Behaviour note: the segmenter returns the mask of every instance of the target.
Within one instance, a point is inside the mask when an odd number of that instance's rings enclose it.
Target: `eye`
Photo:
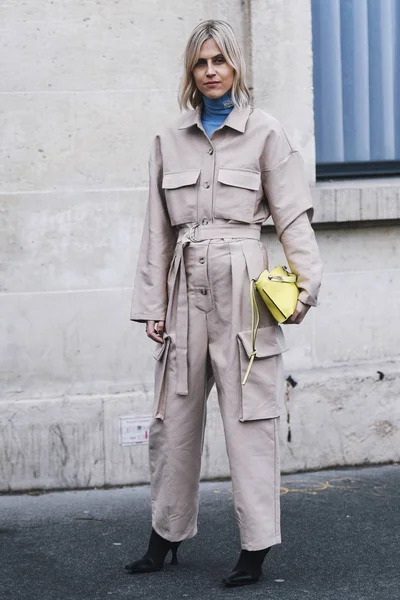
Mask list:
[[[214,61],[217,64],[223,64],[225,62],[225,58],[221,55],[221,56],[216,57]]]
[[[201,66],[202,66],[207,63],[206,62],[204,59],[199,59],[195,65],[194,64],[194,68]]]

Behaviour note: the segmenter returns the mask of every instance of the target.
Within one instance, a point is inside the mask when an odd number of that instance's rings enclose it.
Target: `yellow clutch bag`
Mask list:
[[[264,302],[278,323],[286,321],[294,312],[296,307],[299,294],[299,290],[296,284],[297,278],[295,274],[289,272],[285,266],[278,266],[270,272],[265,269],[254,283],[257,290],[261,296]]]
[[[258,292],[275,319],[279,324],[285,321],[295,312],[299,294],[299,289],[296,284],[297,278],[295,274],[289,272],[285,266],[277,266],[272,271],[264,270],[257,280],[252,279],[250,283],[250,293],[252,313],[252,351],[247,371],[241,384],[245,385],[253,363],[256,353],[255,345],[259,321],[259,312],[255,292],[255,288]]]

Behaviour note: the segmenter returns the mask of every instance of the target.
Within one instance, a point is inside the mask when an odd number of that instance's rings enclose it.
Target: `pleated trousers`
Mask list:
[[[246,550],[257,550],[280,543],[280,498],[279,417],[282,412],[284,383],[282,353],[285,348],[281,331],[264,305],[259,303],[261,319],[257,340],[257,354],[247,383],[243,387],[242,379],[247,368],[251,351],[251,312],[249,296],[249,282],[252,277],[257,277],[267,264],[266,252],[259,240],[213,239],[187,245],[181,254],[180,268],[184,268],[186,277],[187,321],[185,357],[187,373],[187,387],[183,393],[179,383],[183,376],[179,367],[182,349],[176,346],[180,336],[178,278],[170,275],[168,283],[170,301],[164,342],[156,351],[155,395],[149,443],[153,527],[163,537],[171,541],[180,541],[196,535],[199,503],[199,482],[208,394],[215,383],[221,413],[230,468],[235,513],[240,532],[241,547]]]

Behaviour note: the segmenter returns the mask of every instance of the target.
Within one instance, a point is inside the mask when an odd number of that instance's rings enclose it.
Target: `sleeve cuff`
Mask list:
[[[307,290],[302,290],[299,295],[298,300],[299,300],[304,304],[314,307],[318,305],[317,299],[306,291]]]
[[[148,321],[153,321],[157,322],[162,321],[166,321],[165,316],[161,317],[148,316],[142,315],[141,314],[137,315],[134,314],[130,316],[130,320],[136,322],[142,323],[146,323]]]

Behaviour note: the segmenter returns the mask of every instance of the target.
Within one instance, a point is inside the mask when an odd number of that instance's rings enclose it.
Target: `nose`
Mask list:
[[[208,60],[210,61],[207,61],[207,70],[206,75],[210,77],[214,76],[215,74],[215,69],[212,60]]]

